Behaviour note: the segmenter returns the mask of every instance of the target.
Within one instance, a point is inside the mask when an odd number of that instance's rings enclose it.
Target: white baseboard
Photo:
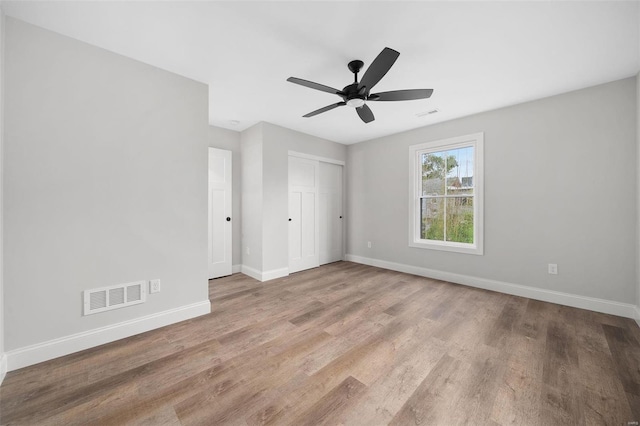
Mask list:
[[[275,279],[287,276],[289,275],[289,271],[288,266],[287,268],[275,269],[276,270],[267,271],[262,273],[262,277],[263,277],[262,281],[266,281]]]
[[[411,274],[489,290],[573,307],[635,319],[640,324],[640,312],[635,305],[554,291],[470,276],[420,267],[347,254],[345,260],[353,262]]]
[[[242,265],[240,264],[235,264],[237,265],[232,265],[232,274],[239,273],[240,273],[242,269]]]
[[[1,385],[5,377],[8,370],[7,365],[7,358],[6,354],[3,353],[0,357],[0,385]]]
[[[262,281],[262,273],[259,271],[253,268],[249,267],[245,265],[241,265],[241,272],[246,275],[259,281]]]
[[[251,277],[259,281],[263,282],[274,279],[284,277],[289,275],[289,272],[288,268],[284,268],[278,269],[262,272],[242,264],[242,273]]]
[[[211,309],[210,300],[192,304],[123,322],[91,330],[9,351],[5,354],[8,371],[14,370],[76,352],[155,329],[185,320],[210,313]]]
[[[636,306],[635,309],[635,320],[639,327],[640,327],[640,306]]]

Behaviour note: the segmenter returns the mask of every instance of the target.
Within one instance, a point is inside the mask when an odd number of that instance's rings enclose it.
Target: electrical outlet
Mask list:
[[[150,293],[159,293],[161,290],[161,283],[160,279],[155,279],[150,281]]]
[[[557,264],[548,264],[548,273],[551,274],[557,275],[558,273],[558,268]]]
[[[372,244],[371,241],[368,241],[367,243],[367,247],[370,248],[372,248]]]

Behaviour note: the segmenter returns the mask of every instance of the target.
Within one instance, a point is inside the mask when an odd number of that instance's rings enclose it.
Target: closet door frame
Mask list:
[[[342,208],[343,212],[342,217],[342,260],[345,257],[347,225],[346,221],[347,217],[346,212],[346,165],[345,161],[337,160],[336,159],[308,154],[290,150],[288,152],[288,156],[328,163],[342,166]]]

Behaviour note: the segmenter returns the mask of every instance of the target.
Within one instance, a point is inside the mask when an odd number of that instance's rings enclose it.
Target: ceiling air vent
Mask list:
[[[425,116],[434,114],[439,112],[439,110],[437,109],[432,109],[432,110],[421,112],[416,114],[416,117],[423,117]]]
[[[83,291],[84,305],[83,315],[87,315],[141,303],[145,302],[146,296],[146,280],[123,284],[87,290]]]

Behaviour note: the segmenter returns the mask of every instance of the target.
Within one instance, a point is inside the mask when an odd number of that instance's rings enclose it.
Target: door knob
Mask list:
[[[291,217],[290,219],[289,217],[288,221],[292,221]]]
[[[227,216],[226,221],[231,221],[231,219],[232,218],[228,217]]]
[[[340,219],[342,219],[342,216],[339,216]]]

